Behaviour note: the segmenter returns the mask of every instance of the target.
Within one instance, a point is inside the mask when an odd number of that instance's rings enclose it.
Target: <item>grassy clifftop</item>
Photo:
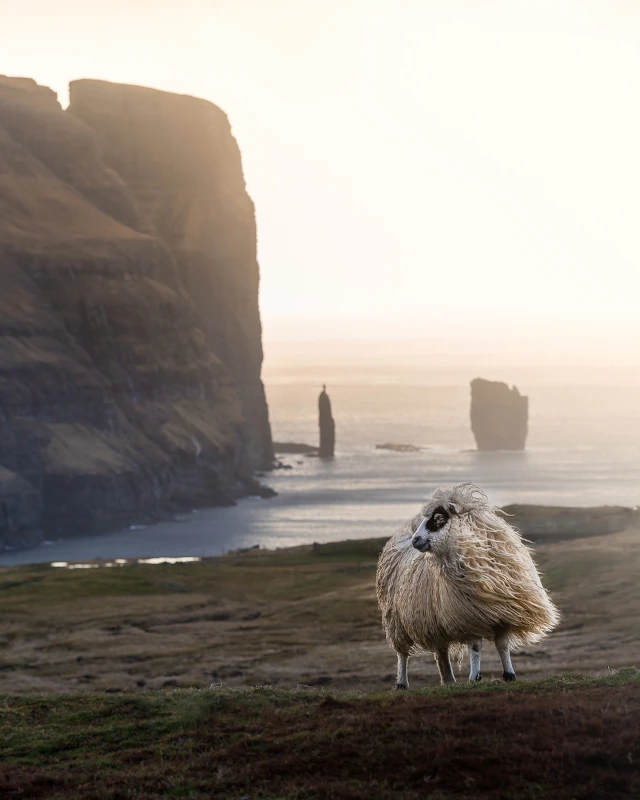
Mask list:
[[[103,800],[167,798],[320,798],[359,800],[402,798],[530,800],[583,800],[640,797],[640,671],[627,668],[605,678],[588,678],[576,675],[506,686],[499,683],[438,688],[406,693],[340,693],[317,690],[242,689],[166,690],[144,694],[103,694],[3,697],[0,721],[0,796],[49,800],[91,798]]]
[[[290,690],[300,684],[343,690],[379,691],[393,685],[396,659],[383,638],[374,587],[376,561],[384,539],[340,542],[275,551],[256,550],[185,564],[131,564],[68,570],[42,565],[0,569],[0,690],[26,694],[77,690],[140,691],[162,687],[203,688],[214,683],[236,688],[267,684]],[[541,643],[514,653],[514,664],[519,678],[537,679],[577,670],[597,674],[625,665],[639,666],[640,638],[640,538],[638,528],[616,534],[548,544],[536,548],[544,579],[563,615],[560,627]],[[432,685],[438,681],[434,661],[426,656],[411,661],[411,688]],[[493,646],[483,652],[483,674],[501,676],[502,669]]]
[[[490,680],[502,670],[493,647],[485,647],[482,684],[435,687],[436,669],[430,657],[411,659],[411,693],[393,693],[395,658],[383,639],[374,593],[375,566],[383,540],[340,542],[271,552],[256,550],[186,564],[95,564],[72,570],[36,565],[0,570],[0,690],[11,694],[0,695],[0,797],[45,800],[185,798],[387,800],[394,798],[445,800],[587,800],[640,798],[640,671],[623,664],[638,664],[640,589],[640,540],[637,527],[620,533],[552,543],[536,548],[544,579],[564,617],[559,629],[540,644],[513,654],[519,682],[508,685]]]

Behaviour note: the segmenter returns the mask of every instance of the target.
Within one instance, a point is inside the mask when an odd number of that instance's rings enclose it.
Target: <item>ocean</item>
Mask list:
[[[618,505],[636,506],[640,501],[640,380],[620,369],[597,372],[541,368],[485,370],[477,374],[492,379],[515,380],[521,392],[530,398],[529,434],[526,452],[478,453],[469,426],[469,380],[478,375],[471,369],[422,370],[409,366],[328,366],[279,363],[264,370],[274,440],[317,443],[317,398],[323,382],[327,384],[336,423],[336,457],[330,461],[295,455],[280,456],[291,469],[278,469],[262,479],[279,493],[272,499],[250,498],[231,508],[200,510],[184,516],[181,522],[162,523],[145,528],[51,542],[31,550],[2,554],[0,564],[77,561],[99,558],[200,557],[256,545],[272,548],[315,542],[390,535],[418,510],[435,486],[470,481],[481,486],[494,504],[525,503],[573,506]],[[425,448],[412,453],[376,449],[375,445],[390,442]]]

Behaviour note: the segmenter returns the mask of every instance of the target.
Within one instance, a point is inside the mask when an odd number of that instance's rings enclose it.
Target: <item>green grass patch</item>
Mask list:
[[[208,559],[195,563],[146,565],[132,564],[83,570],[70,570],[43,565],[29,565],[0,572],[0,611],[18,608],[32,602],[41,603],[60,601],[71,602],[85,598],[158,595],[180,592],[216,594],[226,591],[231,598],[258,597],[263,600],[293,600],[319,592],[342,588],[362,575],[363,579],[373,581],[377,559],[385,539],[340,542],[278,551],[253,552]]]
[[[282,690],[273,688],[154,691],[141,695],[76,694],[41,697],[0,696],[0,789],[3,797],[56,798],[190,797],[313,798],[425,797],[425,783],[440,791],[439,797],[553,798],[632,797],[640,787],[639,760],[640,670],[628,668],[600,678],[571,674],[535,682],[467,684],[408,692],[348,693],[314,690]],[[97,787],[94,794],[85,794],[91,782]]]

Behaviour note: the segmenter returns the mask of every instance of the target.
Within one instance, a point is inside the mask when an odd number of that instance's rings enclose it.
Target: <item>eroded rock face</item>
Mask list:
[[[259,376],[262,362],[261,325],[258,304],[259,272],[256,254],[256,227],[254,205],[246,190],[240,152],[224,112],[205,100],[144,88],[83,79],[70,83],[70,114],[88,124],[96,133],[106,163],[122,177],[157,234],[169,247],[177,263],[181,284],[198,310],[207,345],[229,369],[238,387],[246,422],[247,450],[250,460],[263,468],[271,464],[273,455],[264,389]]]
[[[157,179],[136,192],[101,154],[101,136],[78,117],[61,110],[53,92],[29,80],[0,78],[0,467],[0,545],[31,545],[41,539],[106,529],[142,516],[148,518],[165,508],[226,503],[256,487],[250,472],[271,462],[271,444],[266,405],[260,379],[261,352],[254,223],[234,232],[237,240],[249,235],[245,250],[254,255],[248,264],[232,256],[231,247],[207,256],[205,240],[200,255],[201,286],[192,287],[192,266],[161,228],[169,207],[153,216],[153,186],[168,204],[173,184],[164,184],[162,165],[156,162]],[[226,169],[239,172],[231,186],[221,173],[219,192],[233,194],[243,183],[239,154]],[[167,163],[179,162],[183,155],[170,135],[165,139]],[[199,128],[213,152],[225,131]],[[178,215],[188,207],[186,186],[174,207]],[[144,127],[140,118],[119,120],[122,128]],[[217,281],[215,275],[229,270],[234,279]],[[205,143],[197,152],[207,172]],[[210,220],[204,213],[199,221],[206,231]],[[187,98],[197,107],[205,102]]]
[[[515,386],[511,388],[505,383],[490,381],[478,378],[471,381],[471,425],[478,449],[484,451],[507,450],[524,450],[528,429],[528,398],[521,395]]]

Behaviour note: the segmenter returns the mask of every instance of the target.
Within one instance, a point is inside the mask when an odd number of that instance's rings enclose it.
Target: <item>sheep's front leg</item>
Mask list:
[[[398,660],[397,677],[396,690],[404,690],[409,688],[407,668],[408,668],[408,655],[398,652]]]
[[[470,660],[470,671],[469,680],[470,682],[482,680],[481,665],[482,638],[478,640],[470,643],[469,642],[468,649]]]
[[[503,629],[496,634],[495,642],[496,648],[500,657],[503,668],[503,679],[508,682],[517,680],[511,661],[508,640],[508,632]]]
[[[435,656],[442,684],[451,684],[456,682],[449,657],[449,652],[448,648],[442,648],[436,652]]]

